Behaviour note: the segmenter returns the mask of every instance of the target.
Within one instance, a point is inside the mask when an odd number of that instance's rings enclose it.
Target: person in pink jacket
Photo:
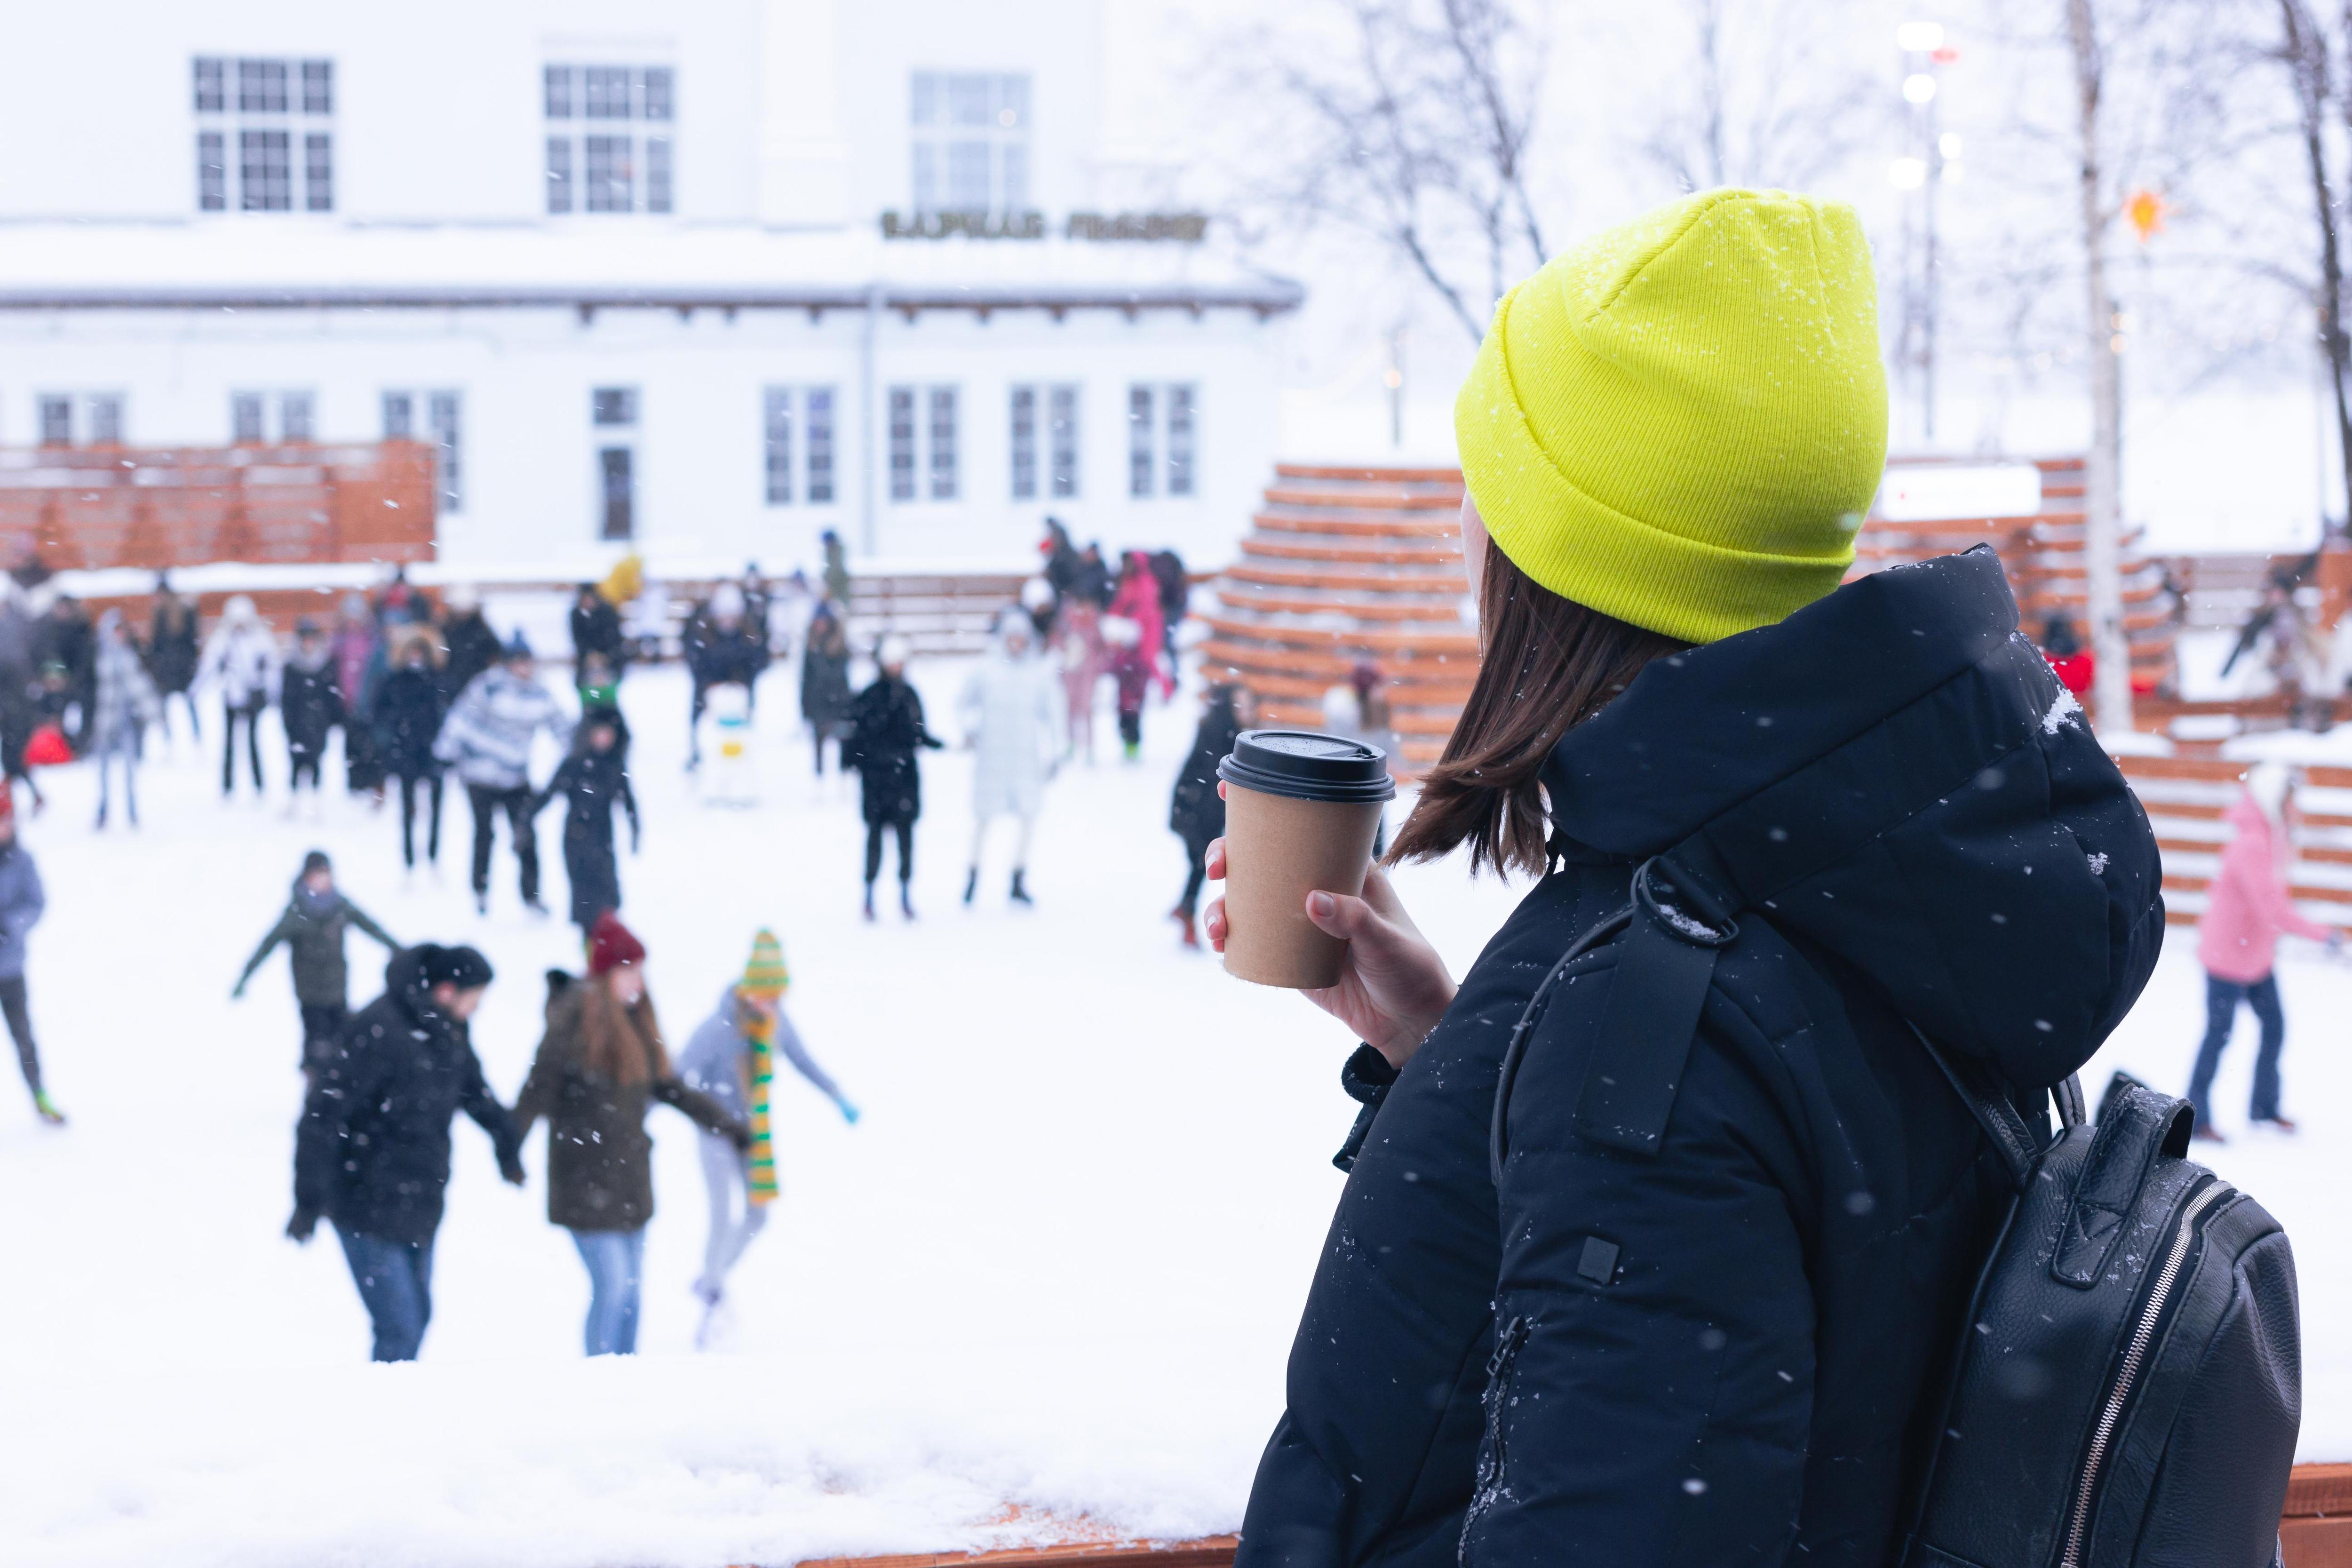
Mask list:
[[[2286,879],[2288,850],[2284,816],[2290,780],[2285,766],[2265,763],[2253,768],[2245,791],[2225,815],[2235,834],[2224,847],[2201,924],[2199,956],[2207,974],[2208,1026],[2193,1070],[2189,1097],[2196,1110],[2196,1137],[2220,1142],[2210,1114],[2210,1090],[2242,1001],[2251,1006],[2262,1028],[2249,1115],[2253,1124],[2292,1132],[2294,1124],[2280,1112],[2281,1084],[2278,1065],[2284,1042],[2284,1024],[2273,967],[2277,938],[2286,932],[2340,947],[2340,932],[2302,916],[2293,906]]]

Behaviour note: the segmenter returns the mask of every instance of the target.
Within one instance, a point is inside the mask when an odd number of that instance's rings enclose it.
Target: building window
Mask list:
[[[639,398],[635,388],[596,388],[592,393],[592,419],[596,440],[600,508],[600,536],[608,541],[635,539],[635,430],[639,416]]]
[[[1037,494],[1037,395],[1034,386],[1015,385],[1011,393],[1011,492],[1015,500],[1034,500]]]
[[[893,387],[887,392],[889,491],[892,501],[912,501],[915,498],[915,393],[911,387]]]
[[[929,394],[929,499],[936,500],[953,500],[958,495],[957,431],[957,393],[954,387],[933,387]]]
[[[1129,399],[1129,496],[1145,499],[1160,493],[1171,498],[1189,498],[1196,495],[1197,391],[1191,384],[1130,386]]]
[[[1012,496],[1016,500],[1035,500],[1039,494],[1041,482],[1053,499],[1069,499],[1077,496],[1079,388],[1073,384],[1045,386],[1018,385],[1012,390]],[[1039,450],[1041,425],[1045,449],[1042,477]]]
[[[297,210],[323,213],[334,211],[332,141],[333,71],[331,61],[205,57],[194,60],[194,107],[196,117],[197,195],[200,211],[287,212]]]
[[[911,203],[919,214],[950,212],[999,216],[1024,212],[1029,206],[1030,78],[1024,74],[915,72],[911,83]]]
[[[436,489],[439,510],[452,514],[463,510],[462,394],[454,390],[418,391],[388,389],[382,395],[383,439],[424,440],[434,446],[436,458]]]
[[[231,395],[231,441],[237,445],[306,444],[316,439],[314,395],[307,390],[273,392],[236,392]]]
[[[72,446],[72,402],[68,396],[43,395],[37,399],[37,417],[40,445],[48,448]]]
[[[1129,401],[1129,496],[1147,499],[1155,493],[1155,449],[1154,388],[1143,385],[1130,386]]]
[[[548,213],[671,213],[674,209],[675,71],[668,67],[551,64],[542,70],[542,103],[545,132],[547,206]]]
[[[834,447],[835,389],[828,387],[770,387],[763,394],[765,495],[768,505],[791,505],[797,495],[809,505],[828,504],[835,500]]]

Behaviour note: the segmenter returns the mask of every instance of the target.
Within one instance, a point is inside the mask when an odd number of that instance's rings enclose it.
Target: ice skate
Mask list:
[[[1201,947],[1194,911],[1181,907],[1171,911],[1171,918],[1180,923],[1181,931],[1180,944],[1187,950],[1198,951]]]
[[[1015,869],[1012,876],[1009,896],[1011,901],[1024,906],[1034,906],[1034,900],[1025,889],[1024,881],[1025,872],[1021,869]]]
[[[478,915],[488,917],[488,897],[487,890],[477,890],[475,900]]]
[[[863,909],[863,919],[869,923],[874,922],[877,919],[873,884],[869,882],[866,887]]]
[[[903,918],[911,922],[918,917],[912,905],[909,884],[902,880],[900,904]]]
[[[45,1091],[37,1091],[34,1096],[35,1110],[41,1121],[48,1126],[60,1127],[66,1124],[67,1118],[53,1103]]]
[[[2273,1116],[2252,1118],[2249,1123],[2249,1131],[2271,1135],[2291,1137],[2296,1132],[2297,1125],[2295,1121],[2283,1116]]]
[[[969,907],[974,903],[980,874],[979,868],[975,866],[969,870],[966,886],[962,897],[962,902]]]

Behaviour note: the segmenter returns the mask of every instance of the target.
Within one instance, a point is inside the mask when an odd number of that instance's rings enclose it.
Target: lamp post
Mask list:
[[[1906,264],[1902,357],[1906,369],[1916,378],[1923,438],[1934,439],[1937,410],[1937,345],[1939,301],[1937,187],[1959,182],[1960,138],[1939,128],[1940,68],[1958,58],[1941,23],[1912,20],[1896,27],[1896,43],[1903,67],[1901,91],[1906,103],[1906,152],[1890,167],[1893,184],[1906,194],[1905,226]]]

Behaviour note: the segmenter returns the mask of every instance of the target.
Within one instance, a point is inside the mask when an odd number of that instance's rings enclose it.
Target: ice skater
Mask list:
[[[905,678],[908,647],[903,637],[886,637],[877,649],[877,678],[855,699],[850,714],[851,731],[843,764],[861,773],[861,812],[866,826],[864,919],[875,920],[874,889],[880,871],[885,831],[896,837],[902,916],[913,920],[910,889],[914,827],[921,813],[919,749],[944,749],[944,743],[928,731],[920,698]]]
[[[749,1147],[739,1147],[730,1137],[704,1130],[699,1147],[711,1213],[703,1271],[693,1288],[706,1312],[697,1337],[698,1348],[707,1345],[730,1270],[763,1226],[781,1188],[774,1158],[772,1094],[775,1056],[778,1052],[854,1126],[861,1113],[805,1049],[782,1005],[791,980],[774,932],[761,929],[740,978],[723,992],[716,1011],[695,1030],[679,1058],[679,1076],[750,1130]]]
[[[963,902],[971,906],[977,893],[987,831],[998,816],[1013,816],[1017,826],[1009,898],[1021,905],[1034,902],[1025,884],[1026,863],[1045,789],[1061,750],[1055,672],[1034,650],[1033,626],[1025,614],[1014,609],[1003,616],[992,651],[970,674],[958,707],[968,746],[974,750],[974,833]]]
[[[303,1035],[299,1064],[308,1081],[315,1081],[349,1020],[345,931],[355,927],[397,955],[401,945],[383,927],[337,889],[329,856],[315,848],[306,855],[284,910],[247,963],[231,992],[232,1000],[241,999],[252,976],[280,943],[286,944]]]
[[[712,688],[731,684],[743,688],[747,711],[755,708],[756,679],[768,660],[766,647],[747,620],[745,595],[735,584],[721,582],[690,621],[684,655],[691,682],[688,771],[700,766],[700,725]]]
[[[289,796],[286,816],[294,816],[307,778],[312,799],[313,819],[322,812],[322,763],[328,739],[334,727],[344,721],[345,703],[334,653],[320,626],[306,616],[297,622],[294,648],[283,666],[278,706],[289,752]]]
[[[425,793],[430,812],[425,858],[437,868],[444,792],[443,766],[433,752],[449,704],[444,673],[437,666],[441,648],[430,626],[414,624],[396,627],[392,635],[392,667],[376,694],[373,713],[375,756],[388,775],[399,782],[403,865],[412,871],[416,863],[415,831],[418,793]]]
[[[643,1124],[654,1100],[671,1105],[739,1150],[751,1146],[751,1132],[713,1098],[681,1082],[670,1067],[644,976],[645,947],[609,910],[589,934],[587,979],[554,988],[548,1002],[545,1034],[514,1112],[515,1137],[521,1142],[542,1115],[551,1123],[547,1173],[550,1222],[571,1231],[590,1279],[591,1299],[583,1332],[586,1354],[634,1354],[640,1312],[645,1227],[654,1213],[650,1143]]]
[[[2210,1121],[2210,1091],[2242,1002],[2253,1011],[2261,1028],[2249,1117],[2254,1127],[2292,1133],[2296,1124],[2282,1113],[2279,1064],[2286,1031],[2274,970],[2276,939],[2285,932],[2326,943],[2332,952],[2342,950],[2342,933],[2305,917],[2294,907],[2286,876],[2291,776],[2284,764],[2265,763],[2253,767],[2245,789],[2225,816],[2235,835],[2223,848],[2201,922],[2199,956],[2207,976],[2207,1027],[2196,1058],[2188,1096],[2196,1112],[2196,1138],[2212,1142],[2224,1141]]]
[[[147,653],[147,667],[159,693],[159,714],[167,743],[172,741],[168,702],[174,694],[182,699],[193,740],[201,742],[201,728],[192,690],[201,658],[197,609],[194,602],[173,590],[165,574],[157,574]]]
[[[152,679],[126,628],[121,609],[110,608],[100,616],[97,630],[94,713],[89,734],[89,755],[96,762],[100,790],[95,826],[102,830],[108,825],[111,798],[111,776],[121,773],[126,821],[137,827],[136,773],[147,725],[160,718],[162,708]]]
[[[0,788],[0,1011],[16,1049],[20,1067],[39,1120],[51,1126],[62,1126],[66,1120],[46,1093],[37,1048],[29,1016],[25,973],[28,935],[47,910],[45,890],[34,858],[18,838],[12,792]]]
[[[385,993],[352,1018],[307,1096],[295,1157],[295,1206],[286,1234],[306,1245],[321,1217],[332,1224],[371,1321],[374,1362],[415,1360],[430,1317],[433,1251],[450,1174],[451,1120],[462,1110],[491,1137],[502,1178],[520,1186],[525,1178],[512,1118],[488,1088],[470,1040],[468,1024],[494,974],[488,962],[473,948],[425,944],[396,953],[385,969]]]
[[[226,600],[222,619],[205,647],[199,683],[218,689],[224,708],[222,790],[225,798],[233,794],[237,731],[242,724],[254,793],[259,797],[264,790],[257,726],[278,685],[278,653],[270,627],[261,621],[251,598],[240,594]]]
[[[627,815],[632,856],[639,852],[641,823],[629,777],[627,731],[617,710],[593,708],[583,716],[571,750],[532,806],[533,817],[558,795],[568,804],[562,833],[562,854],[570,889],[570,918],[585,938],[602,916],[621,907],[613,815],[616,805]]]
[[[544,728],[561,747],[568,744],[571,728],[552,697],[538,680],[531,648],[519,633],[504,648],[502,661],[474,678],[451,706],[434,747],[434,757],[453,766],[466,788],[473,820],[472,883],[478,912],[487,913],[496,815],[506,813],[520,872],[520,889],[527,909],[543,914],[529,772],[532,738]]]
[[[1173,683],[1162,667],[1164,635],[1160,584],[1144,552],[1131,551],[1125,555],[1119,584],[1102,627],[1109,648],[1108,669],[1115,681],[1118,718],[1124,760],[1131,763],[1140,758],[1142,712],[1149,688],[1157,682],[1164,700],[1173,692]]]
[[[1217,766],[1232,751],[1238,733],[1255,724],[1255,700],[1249,689],[1234,684],[1211,687],[1204,694],[1204,711],[1189,757],[1180,772],[1172,794],[1170,826],[1183,842],[1188,864],[1188,880],[1171,917],[1180,923],[1182,946],[1197,950],[1200,945],[1196,918],[1206,874],[1205,858],[1209,845],[1224,834],[1225,806],[1220,792]]]
[[[822,779],[826,742],[835,741],[837,750],[851,701],[850,674],[851,654],[845,627],[836,606],[828,599],[818,604],[804,635],[800,686],[802,716],[810,731],[815,775]]]

